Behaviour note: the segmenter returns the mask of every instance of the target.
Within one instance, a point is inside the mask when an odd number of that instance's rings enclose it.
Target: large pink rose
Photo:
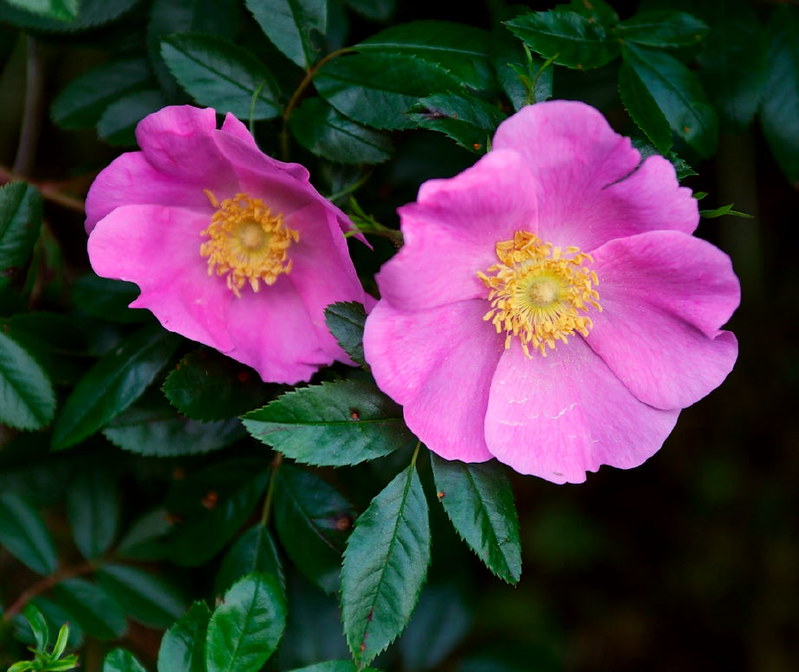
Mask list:
[[[343,231],[352,227],[347,217],[311,187],[307,170],[299,165],[280,162],[261,153],[244,125],[230,114],[218,130],[215,110],[184,106],[164,108],[141,121],[136,130],[141,151],[123,154],[100,173],[91,188],[86,202],[89,258],[97,275],[135,282],[142,291],[130,307],[150,309],[165,328],[212,347],[256,369],[265,381],[291,383],[308,380],[319,367],[348,359],[325,326],[324,307],[338,301],[365,301],[364,293],[349,256]]]
[[[657,452],[674,426],[680,410],[704,397],[727,377],[738,355],[734,334],[720,329],[739,303],[739,286],[728,257],[714,246],[691,235],[699,221],[697,203],[688,189],[679,186],[670,162],[656,155],[642,161],[628,139],[616,134],[597,110],[579,102],[554,101],[526,107],[499,126],[491,152],[457,177],[423,183],[417,201],[400,209],[405,245],[377,276],[382,297],[366,322],[365,353],[379,386],[404,407],[406,423],[432,451],[447,459],[479,462],[495,457],[519,471],[558,483],[582,481],[602,464],[630,469]]]

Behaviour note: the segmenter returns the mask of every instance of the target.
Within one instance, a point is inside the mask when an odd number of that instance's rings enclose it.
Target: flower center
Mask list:
[[[488,297],[491,307],[482,319],[493,323],[498,333],[505,332],[505,349],[509,348],[513,337],[518,335],[525,355],[530,358],[530,345],[545,357],[547,347],[554,350],[557,340],[567,343],[567,337],[576,332],[586,337],[593,324],[591,318],[583,314],[594,308],[600,311],[599,295],[595,288],[598,283],[597,274],[587,266],[594,261],[589,254],[581,253],[577,247],[560,248],[541,241],[536,235],[526,231],[516,231],[512,240],[497,242],[496,253],[500,262],[477,274],[490,291]]]
[[[212,217],[211,223],[201,234],[209,239],[200,246],[200,254],[208,259],[208,273],[226,277],[226,285],[239,298],[242,286],[248,283],[254,292],[259,292],[261,282],[267,285],[274,285],[279,275],[291,272],[291,261],[288,257],[288,247],[299,240],[299,233],[284,226],[282,213],[275,214],[259,199],[252,198],[245,193],[238,193],[233,197],[219,202],[210,190],[204,190],[205,194],[216,209]]]

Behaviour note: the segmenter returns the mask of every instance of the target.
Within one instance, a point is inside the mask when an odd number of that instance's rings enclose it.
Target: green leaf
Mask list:
[[[0,288],[6,285],[9,279],[28,259],[39,236],[42,218],[42,201],[38,190],[25,182],[13,182],[0,187]]]
[[[389,158],[393,149],[391,141],[385,134],[365,127],[347,118],[319,98],[308,98],[292,115],[289,122],[290,130],[299,143],[314,154],[338,163],[373,164],[383,162]]]
[[[438,497],[457,532],[494,574],[505,581],[514,584],[520,579],[522,569],[519,524],[510,483],[499,466],[493,463],[466,464],[458,461],[446,461],[431,453],[431,458]]]
[[[375,52],[400,56],[411,56],[442,67],[468,88],[483,91],[493,91],[496,86],[489,59],[490,33],[479,28],[455,22],[425,20],[401,24],[390,27],[354,46],[360,52]]]
[[[72,288],[72,300],[78,309],[85,314],[106,321],[125,323],[139,323],[152,320],[152,315],[147,310],[139,309],[132,309],[128,307],[139,295],[139,290],[135,283],[103,278],[91,273],[78,278]]]
[[[799,183],[799,76],[799,9],[785,5],[776,8],[769,26],[768,79],[761,106],[761,121],[764,133],[776,160],[788,180],[795,184]]]
[[[146,668],[142,666],[132,653],[121,648],[115,648],[107,654],[103,662],[102,672],[147,672]]]
[[[205,645],[207,629],[211,614],[206,604],[198,601],[165,633],[159,649],[157,666],[158,672],[206,672],[205,659]]]
[[[48,626],[44,616],[38,608],[33,603],[27,603],[23,610],[23,614],[28,623],[33,634],[36,644],[36,649],[43,652],[49,645],[49,641],[50,635]]]
[[[246,435],[237,419],[209,422],[203,422],[179,416],[160,394],[146,394],[141,400],[112,420],[103,430],[103,435],[110,441],[124,450],[139,454],[166,457],[201,454],[213,451],[235,442]]]
[[[419,596],[430,559],[430,534],[427,503],[415,467],[411,465],[397,476],[377,495],[364,513],[357,519],[355,528],[348,541],[341,573],[341,602],[345,636],[354,660],[360,666],[366,665],[398,636],[408,621]]]
[[[113,3],[106,0],[43,0],[32,0],[41,6],[47,2],[64,7],[80,7],[76,17],[72,20],[63,20],[59,18],[51,18],[28,10],[29,0],[11,0],[15,4],[26,8],[21,9],[6,1],[0,1],[0,23],[7,22],[20,27],[49,32],[73,32],[87,30],[114,20],[129,10],[139,0],[117,0]]]
[[[78,383],[66,401],[54,427],[52,443],[55,450],[65,449],[81,441],[101,428],[110,420],[135,402],[169,361],[180,343],[180,338],[157,327],[146,327],[132,334],[128,340],[98,361]]]
[[[497,107],[472,96],[449,94],[437,94],[419,100],[419,108],[423,110],[415,113],[411,116],[421,127],[442,132],[463,147],[470,151],[482,154],[487,150],[490,140],[499,124],[504,120],[505,116]]]
[[[72,578],[64,580],[57,584],[53,590],[53,600],[70,615],[87,634],[98,639],[114,639],[122,636],[128,626],[125,615],[118,603],[111,598],[101,587],[82,579]]]
[[[82,555],[88,560],[99,557],[109,549],[117,533],[119,521],[119,503],[115,481],[107,472],[98,468],[81,471],[74,477],[67,492],[67,513],[74,540]]]
[[[669,54],[627,44],[623,51],[624,62],[628,68],[630,76],[635,75],[640,81],[640,87],[646,90],[663,114],[672,130],[676,133],[701,156],[710,156],[715,150],[718,135],[717,118],[696,75],[678,60]]]
[[[328,5],[327,0],[245,0],[246,5],[265,34],[280,51],[296,64],[306,69],[318,60],[320,55],[322,39],[327,32]]]
[[[48,425],[55,415],[56,401],[55,394],[49,379],[38,363],[30,356],[26,350],[7,334],[0,330],[0,422],[14,428],[28,430],[38,429]]]
[[[714,209],[706,210],[700,210],[699,213],[701,217],[708,219],[716,218],[727,215],[748,219],[753,219],[752,215],[742,212],[734,210],[734,202]]]
[[[183,33],[165,38],[161,44],[161,54],[169,69],[182,87],[200,104],[216,108],[220,113],[231,112],[240,118],[251,117],[257,120],[274,118],[282,112],[278,100],[279,90],[269,69],[247,49],[215,35]]]
[[[106,108],[97,124],[98,135],[111,145],[124,146],[131,146],[136,145],[135,130],[137,124],[146,116],[166,106],[168,102],[159,89],[148,88],[123,95]]]
[[[370,382],[354,380],[345,380],[299,389],[285,394],[263,408],[249,413],[243,417],[244,426],[254,437],[299,462],[321,466],[338,466],[355,464],[386,455],[414,441],[413,437],[402,421],[401,409]]]
[[[55,546],[45,523],[34,507],[21,497],[11,494],[0,494],[0,545],[4,546],[8,552],[36,573],[45,576],[52,574],[57,568],[57,555]]]
[[[285,597],[276,577],[264,574],[253,573],[238,581],[225,595],[222,603],[214,612],[208,625],[206,657],[208,672],[258,672],[276,649],[285,627],[286,611]]]
[[[276,473],[274,507],[277,530],[283,546],[298,568],[316,585],[328,594],[338,590],[341,558],[356,513],[348,501],[331,486],[311,473],[283,464]]]
[[[144,624],[154,628],[165,628],[174,623],[186,610],[186,601],[183,595],[168,581],[161,577],[134,567],[110,564],[101,567],[97,574],[99,585],[122,606],[128,616]]]
[[[619,19],[617,12],[604,0],[570,0],[569,4],[560,4],[555,7],[554,11],[576,12],[593,22],[597,22],[602,24],[606,27],[610,27],[614,26],[618,23]]]
[[[670,10],[655,10],[642,12],[620,23],[616,28],[616,34],[621,39],[647,46],[658,48],[678,47],[691,46],[701,41],[709,29],[704,22],[685,12]]]
[[[395,10],[396,0],[345,0],[346,4],[359,14],[373,21],[380,22],[385,22],[391,17]]]
[[[665,154],[672,148],[672,131],[669,123],[656,101],[640,77],[628,62],[623,60],[619,74],[619,91],[621,99],[629,115],[654,146],[658,153]]]
[[[554,67],[551,62],[541,60],[538,56],[533,54],[509,33],[503,33],[494,42],[494,65],[501,88],[509,98],[516,112],[526,105],[547,100],[552,97]]]
[[[233,544],[224,557],[214,583],[214,593],[219,596],[245,575],[255,572],[277,576],[283,586],[284,578],[280,558],[277,548],[269,528],[262,524],[256,524],[248,530]]]
[[[166,378],[162,390],[169,402],[183,414],[193,419],[205,421],[226,419],[243,413],[264,404],[276,388],[263,383],[252,369],[236,362],[212,349],[202,347],[185,356]]]
[[[327,661],[296,669],[290,672],[379,672],[374,668],[370,667],[364,668],[356,666],[352,661],[343,660],[337,661]]]
[[[327,327],[342,348],[352,360],[364,367],[368,368],[365,359],[363,349],[363,336],[366,314],[364,306],[357,302],[339,302],[327,306],[325,310],[325,316]]]
[[[78,0],[7,0],[8,3],[42,16],[48,19],[63,21],[72,21],[78,17]]]
[[[355,121],[380,129],[400,129],[413,127],[414,123],[408,115],[408,110],[421,98],[436,92],[455,91],[461,88],[461,83],[445,69],[433,63],[411,56],[376,52],[344,56],[326,63],[313,80],[321,96],[340,112]]]
[[[99,121],[107,107],[126,94],[145,88],[152,80],[152,74],[146,58],[131,58],[108,62],[93,68],[70,82],[55,98],[51,107],[51,116],[54,122],[64,129],[75,129],[92,127]]]
[[[552,58],[555,63],[573,68],[584,69],[596,68],[605,65],[615,59],[619,54],[619,43],[611,38],[603,25],[573,11],[556,10],[546,12],[533,12],[505,22],[510,30],[535,52],[547,59]]]

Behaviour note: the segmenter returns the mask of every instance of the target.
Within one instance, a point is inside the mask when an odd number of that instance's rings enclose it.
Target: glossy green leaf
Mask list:
[[[209,348],[200,348],[184,357],[166,378],[162,389],[169,402],[183,414],[193,419],[205,421],[227,419],[263,405],[277,387],[263,383],[255,371]]]
[[[489,60],[490,35],[487,31],[461,23],[425,20],[409,22],[390,27],[358,43],[355,47],[359,52],[375,52],[394,55],[415,57],[443,67],[464,85],[476,90],[490,91],[496,87]]]
[[[125,342],[97,362],[78,383],[68,398],[55,424],[52,441],[54,449],[58,450],[70,447],[97,431],[110,420],[135,402],[169,361],[180,343],[179,337],[155,327],[146,327],[136,332]]]
[[[672,148],[672,131],[669,123],[652,94],[631,65],[625,59],[621,66],[619,74],[619,93],[622,101],[629,115],[654,146],[658,153],[665,154]]]
[[[296,64],[306,69],[318,60],[321,54],[322,39],[327,31],[328,0],[245,0],[246,5],[265,34],[280,51]]]
[[[57,557],[55,545],[44,521],[34,507],[24,499],[15,494],[0,494],[0,544],[11,554],[36,573],[45,576],[53,573],[57,565]]]
[[[76,622],[86,634],[99,639],[114,639],[122,636],[127,627],[127,623],[124,612],[118,603],[114,600],[99,586],[83,579],[72,578],[59,582],[53,590],[53,600],[69,614],[72,620]]]
[[[497,38],[494,43],[493,61],[501,88],[509,98],[516,112],[526,105],[547,100],[552,97],[554,66],[546,62],[523,47],[515,37],[508,32]]]
[[[244,415],[243,423],[252,436],[302,463],[324,466],[338,466],[355,464],[386,455],[414,441],[413,437],[404,424],[400,408],[377,389],[370,381],[344,380],[300,389],[285,394],[263,408]]]
[[[345,636],[354,660],[360,666],[366,665],[398,636],[409,620],[425,579],[430,558],[430,534],[427,503],[414,465],[397,475],[374,499],[365,512],[357,519],[355,528],[348,541],[341,573],[341,602]]]
[[[619,44],[608,33],[605,27],[601,24],[573,11],[536,12],[523,15],[506,22],[507,27],[532,50],[546,59],[552,58],[555,63],[573,68],[586,69],[596,68],[607,64],[619,55]]]
[[[206,672],[205,659],[205,649],[206,635],[211,613],[206,604],[199,601],[194,603],[191,607],[163,636],[158,654],[157,668],[158,672]]]
[[[246,49],[225,39],[212,35],[185,33],[168,37],[162,41],[161,54],[169,69],[182,87],[200,104],[216,108],[221,113],[231,112],[240,118],[247,119],[252,115],[253,119],[269,119],[278,116],[281,110],[278,100],[278,88],[268,67]]]
[[[428,61],[412,56],[376,52],[343,56],[329,62],[322,67],[313,80],[321,96],[344,115],[360,123],[380,129],[400,129],[413,127],[413,122],[407,113],[419,99],[436,92],[460,90],[461,83],[444,68]]]
[[[306,577],[325,592],[332,593],[338,589],[341,558],[356,513],[348,501],[330,485],[311,473],[283,464],[276,474],[274,507],[276,527],[282,544],[293,561]]]
[[[70,82],[55,98],[51,107],[51,116],[54,122],[63,128],[71,129],[91,127],[99,121],[107,107],[126,94],[145,88],[153,78],[152,72],[145,58],[131,58],[122,60],[111,61],[95,67]]]
[[[262,524],[255,524],[236,540],[224,556],[214,583],[214,593],[219,596],[245,575],[255,572],[269,574],[278,577],[283,586],[284,580],[282,566],[276,545],[269,528]]]
[[[208,672],[258,672],[276,649],[285,627],[286,607],[284,594],[277,577],[255,573],[246,576],[235,584],[225,595],[222,603],[214,612],[208,625],[206,657]]]
[[[701,156],[708,156],[715,151],[718,135],[718,127],[717,118],[696,75],[677,59],[666,53],[628,44],[624,46],[623,56],[629,75],[638,78],[641,87],[647,91],[663,114],[672,130],[678,135]]]
[[[419,100],[418,111],[411,116],[420,127],[438,131],[443,133],[468,150],[477,153],[485,153],[497,127],[506,116],[495,106],[475,97],[461,94],[437,94]]]
[[[38,608],[33,603],[28,603],[23,610],[23,614],[28,623],[33,634],[37,649],[41,651],[48,647],[50,636],[48,625],[44,616]]]
[[[769,28],[768,77],[761,107],[761,121],[764,133],[776,160],[788,180],[792,183],[799,183],[799,75],[799,9],[785,5],[775,9]]]
[[[74,478],[67,492],[67,511],[74,542],[85,559],[96,559],[108,550],[115,538],[119,522],[119,502],[115,481],[107,472],[98,468],[81,471]]]
[[[106,108],[97,124],[98,135],[111,145],[124,146],[136,146],[135,129],[137,124],[146,116],[164,107],[168,102],[160,90],[153,88],[147,88],[121,96]]]
[[[457,461],[446,461],[431,453],[431,458],[438,497],[457,532],[494,574],[508,583],[517,583],[521,575],[521,547],[518,517],[510,484],[500,467],[493,463],[468,464]]]
[[[691,46],[701,41],[709,29],[705,23],[690,14],[684,12],[671,10],[655,10],[642,12],[620,23],[616,28],[616,33],[619,38],[642,45],[659,48]]]
[[[345,352],[349,355],[351,359],[362,366],[368,367],[365,361],[363,349],[363,334],[366,317],[366,313],[363,305],[357,302],[339,302],[327,306],[325,310],[325,316],[327,327]]]
[[[186,601],[182,593],[164,578],[135,567],[113,564],[101,566],[97,573],[98,584],[114,599],[120,604],[128,616],[146,625],[156,628],[165,628],[175,622],[186,610]]]
[[[292,133],[300,144],[313,153],[334,162],[359,164],[363,163],[372,164],[381,163],[389,158],[393,149],[391,141],[385,134],[361,125],[347,118],[335,109],[318,98],[310,98],[305,101],[290,118],[289,126]]]
[[[106,655],[103,662],[102,672],[148,672],[135,657],[131,652],[121,648],[115,648]]]
[[[14,428],[28,430],[38,429],[50,423],[55,413],[56,403],[55,394],[48,376],[37,362],[24,348],[8,335],[0,330],[0,422]]]
[[[79,6],[78,0],[6,0],[9,4],[14,5],[30,12],[41,15],[45,18],[61,21],[72,21],[77,18],[78,14]]]
[[[0,288],[7,284],[8,280],[28,259],[39,236],[42,218],[42,201],[38,190],[24,182],[13,182],[0,187]]]
[[[5,0],[0,3],[0,23],[7,22],[17,26],[50,32],[71,32],[87,30],[114,20],[129,10],[139,0],[116,0],[112,2],[105,0],[40,0],[12,0],[17,7]],[[77,17],[72,20],[66,20],[46,16],[28,10],[29,1],[34,2],[41,6],[48,2],[63,7],[78,7]]]
[[[149,311],[142,309],[132,309],[127,306],[139,296],[139,289],[134,283],[100,277],[91,273],[77,279],[72,287],[72,300],[81,313],[106,321],[125,323],[138,323],[152,320],[152,315]]]

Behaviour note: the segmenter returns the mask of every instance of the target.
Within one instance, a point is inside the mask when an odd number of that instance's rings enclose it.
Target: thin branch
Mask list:
[[[25,181],[34,186],[40,191],[43,197],[60,205],[69,209],[83,213],[85,209],[85,204],[83,200],[65,194],[59,190],[56,183],[45,181],[34,181],[26,178],[22,175],[0,164],[0,184],[15,181]]]
[[[26,83],[23,115],[19,141],[12,171],[24,175],[28,175],[32,172],[35,162],[36,151],[41,130],[41,123],[44,107],[45,84],[44,69],[44,62],[41,47],[35,38],[27,35]]]
[[[7,610],[0,616],[0,620],[10,622],[15,615],[21,611],[34,598],[48,591],[60,582],[67,579],[91,573],[97,569],[96,564],[87,562],[82,564],[60,570],[49,576],[45,577],[22,592],[15,602],[11,604]]]

